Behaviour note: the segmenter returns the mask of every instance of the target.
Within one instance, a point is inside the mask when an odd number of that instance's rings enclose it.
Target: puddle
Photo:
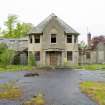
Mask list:
[[[36,77],[24,77],[24,73],[30,73],[25,71],[19,72],[1,73],[0,76],[0,83],[4,83],[10,80],[17,80],[17,84],[22,87],[22,88],[24,91],[24,95],[22,100],[14,101],[5,100],[5,101],[0,100],[0,105],[21,105],[23,101],[25,101],[35,95],[38,91],[42,91],[45,95],[45,98],[49,101],[47,102],[56,105],[98,105],[92,101],[86,96],[80,92],[79,87],[80,80],[81,81],[91,80],[94,81],[105,81],[105,72],[103,71],[84,71],[62,70],[54,71],[54,72],[50,70],[50,72],[46,72],[41,74],[40,76]]]

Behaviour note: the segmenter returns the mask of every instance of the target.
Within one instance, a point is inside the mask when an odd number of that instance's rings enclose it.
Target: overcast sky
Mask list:
[[[0,0],[0,27],[4,26],[3,25],[3,21],[5,21],[8,15],[11,14],[15,14],[19,16],[19,20],[36,25],[44,19],[49,15],[52,13],[54,13],[59,17],[62,19],[68,24],[80,33],[79,41],[80,40],[85,40],[86,42],[87,32],[87,28],[88,26],[88,30],[93,36],[98,35],[105,35],[105,0]]]

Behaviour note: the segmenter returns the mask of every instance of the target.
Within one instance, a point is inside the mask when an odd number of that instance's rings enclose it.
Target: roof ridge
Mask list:
[[[69,33],[80,34],[74,30],[74,29],[61,19],[58,17],[53,13],[50,14],[50,15],[41,22],[30,31],[29,33],[42,33],[44,28],[44,26],[45,28],[48,23],[49,25],[49,21],[54,18],[54,20],[55,18],[58,22],[62,27],[66,33]]]

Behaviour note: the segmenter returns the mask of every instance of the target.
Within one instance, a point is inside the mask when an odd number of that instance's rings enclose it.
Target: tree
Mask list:
[[[96,48],[97,44],[100,42],[104,43],[105,41],[105,36],[101,35],[100,36],[96,36],[92,38],[91,42],[91,46],[92,48]]]
[[[21,35],[22,36],[26,36],[28,34],[26,33],[30,31],[31,28],[32,30],[33,25],[30,23],[22,23],[21,28],[22,26]]]
[[[5,30],[5,35],[3,36],[8,38],[9,37],[14,37],[14,29],[17,22],[17,18],[19,18],[15,15],[9,15],[7,19],[4,23],[5,27],[6,25],[7,30]]]
[[[26,36],[28,31],[32,28],[32,24],[28,23],[26,23],[18,21],[18,17],[15,15],[10,15],[10,17],[9,15],[7,19],[4,23],[4,24],[6,27],[6,29],[2,31],[3,37],[8,38],[18,38]]]
[[[0,27],[0,38],[2,35],[2,29]]]
[[[0,29],[0,34],[1,32],[1,27]]]
[[[17,38],[23,37],[27,35],[27,31],[28,33],[29,31],[32,27],[32,24],[28,23],[17,23],[16,28],[14,31],[15,37],[19,37]]]
[[[81,41],[79,45],[79,48],[82,49],[86,48],[87,46],[85,42],[83,41]]]

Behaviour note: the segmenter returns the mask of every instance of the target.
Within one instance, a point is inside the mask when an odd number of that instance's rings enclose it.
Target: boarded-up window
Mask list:
[[[51,34],[51,43],[56,43],[56,34]]]
[[[67,43],[72,43],[72,35],[67,35]]]
[[[68,61],[72,60],[72,51],[67,51],[67,59]]]
[[[40,51],[36,51],[35,54],[35,59],[36,61],[40,61]]]
[[[89,59],[90,59],[90,53],[88,51],[86,54],[86,58]]]
[[[40,35],[34,35],[35,43],[40,43]]]
[[[29,38],[29,42],[32,43],[32,35],[30,35]]]

